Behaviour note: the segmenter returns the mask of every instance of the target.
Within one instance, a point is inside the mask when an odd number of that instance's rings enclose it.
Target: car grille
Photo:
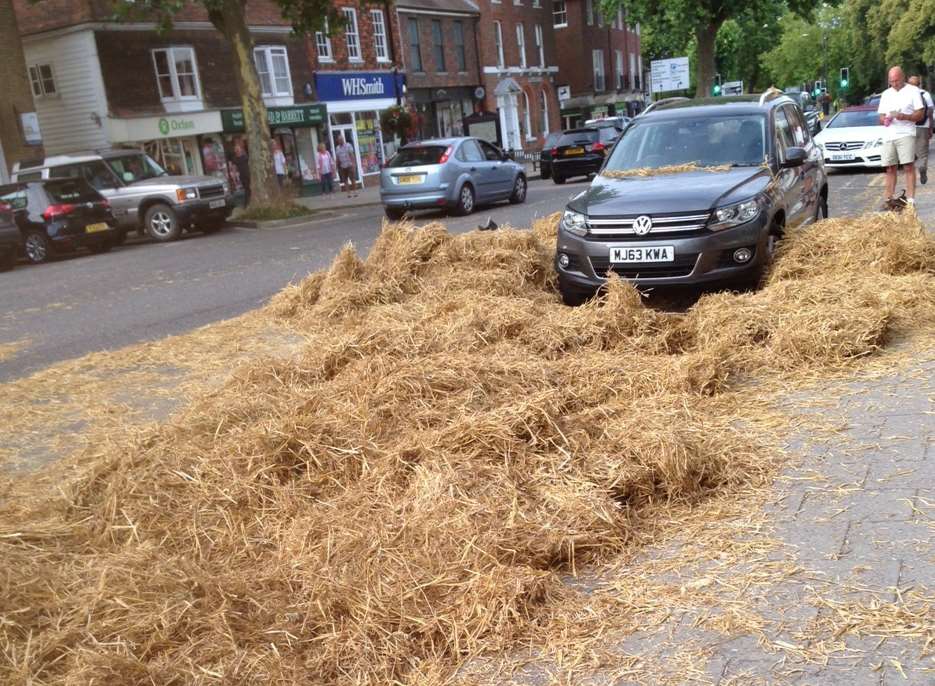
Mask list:
[[[617,217],[592,217],[587,220],[589,231],[586,237],[589,240],[605,241],[622,240],[654,240],[660,237],[677,235],[682,236],[703,233],[710,212],[695,212],[687,214],[660,216],[651,216],[653,226],[649,233],[643,236],[639,236],[634,232],[633,225],[634,221],[639,215],[632,215]]]
[[[850,142],[830,142],[825,144],[825,149],[829,151],[852,151],[861,149],[865,146],[863,141],[852,141]]]
[[[693,270],[697,261],[699,253],[685,253],[676,255],[674,262],[654,264],[614,264],[612,270],[616,274],[622,278],[628,279],[645,278],[659,278],[680,277],[689,275]],[[611,269],[609,258],[591,256],[590,260],[595,273],[599,278],[607,278],[607,274]]]
[[[201,198],[209,198],[224,197],[224,190],[223,185],[212,185],[210,186],[203,186],[198,188],[199,194]]]

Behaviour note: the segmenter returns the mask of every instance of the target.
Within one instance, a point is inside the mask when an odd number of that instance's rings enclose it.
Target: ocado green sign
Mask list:
[[[195,122],[191,119],[175,118],[160,118],[158,123],[159,132],[164,136],[192,131],[196,128]]]

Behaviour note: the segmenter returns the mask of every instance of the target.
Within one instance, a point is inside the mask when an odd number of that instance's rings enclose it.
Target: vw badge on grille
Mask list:
[[[635,234],[639,236],[645,236],[652,230],[652,218],[646,215],[643,215],[636,218],[633,222],[633,229]]]

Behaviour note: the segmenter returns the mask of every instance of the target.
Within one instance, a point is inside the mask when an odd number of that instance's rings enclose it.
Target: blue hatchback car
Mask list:
[[[446,208],[459,215],[469,215],[478,205],[507,200],[512,203],[523,203],[528,189],[524,167],[514,161],[503,151],[486,141],[470,137],[431,140],[408,144],[400,149],[389,161],[381,172],[381,198],[387,218],[399,220],[407,210],[441,208]]]

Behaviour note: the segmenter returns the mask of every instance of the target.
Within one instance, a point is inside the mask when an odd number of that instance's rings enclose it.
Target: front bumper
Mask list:
[[[638,285],[692,285],[743,278],[752,274],[768,260],[768,232],[769,218],[763,212],[759,217],[741,226],[716,232],[706,230],[690,236],[659,237],[621,241],[591,240],[571,234],[559,227],[554,268],[565,283],[585,291],[594,291],[605,284],[607,274],[611,270],[622,278]],[[654,247],[673,246],[676,261],[669,263],[623,264],[609,262],[610,248],[622,246]],[[732,257],[734,251],[743,247],[751,249],[754,255],[747,263],[737,264]],[[562,253],[568,255],[571,262],[567,268],[560,267],[558,256]]]
[[[823,151],[825,168],[837,168],[882,167],[882,147],[864,151],[854,152],[854,160],[833,160],[828,156],[836,153],[829,151]]]
[[[228,195],[221,198],[216,198],[193,200],[173,206],[181,226],[197,225],[204,222],[211,223],[225,220],[232,212],[234,208],[233,196]],[[220,207],[211,207],[211,204],[224,199],[224,205]]]

